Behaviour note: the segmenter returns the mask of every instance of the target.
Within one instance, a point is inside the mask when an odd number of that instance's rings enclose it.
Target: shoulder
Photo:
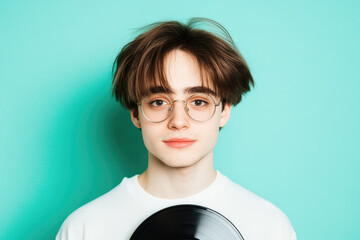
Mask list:
[[[243,233],[246,234],[245,239],[278,239],[295,240],[296,238],[295,233],[288,218],[277,206],[253,193],[241,186],[233,182],[225,176],[222,177],[221,185],[219,191],[222,198],[222,206],[219,206],[222,212],[226,212],[229,217],[229,220],[239,227],[240,232],[246,231]],[[269,237],[270,235],[275,237]]]
[[[243,206],[256,212],[260,212],[263,214],[269,214],[269,215],[282,217],[285,216],[283,212],[280,209],[270,202],[248,190],[247,189],[232,181],[228,178],[222,174],[221,194],[227,197],[226,202],[235,204],[239,206]]]
[[[85,232],[93,231],[99,228],[101,224],[109,226],[114,222],[120,222],[123,220],[118,218],[124,215],[118,214],[119,213],[124,212],[124,209],[120,209],[125,206],[129,206],[129,204],[125,204],[125,202],[130,200],[125,196],[128,196],[127,191],[128,186],[130,179],[124,178],[120,184],[110,191],[88,203],[82,206],[73,212],[66,218],[61,227],[57,235],[56,239],[82,239]],[[96,234],[94,231],[92,234]]]
[[[87,217],[95,217],[104,214],[108,209],[113,209],[114,205],[119,205],[118,203],[125,200],[124,196],[126,196],[128,178],[124,178],[121,183],[114,188],[108,192],[86,204],[82,206],[73,212],[73,213],[67,218],[71,220],[90,219]]]

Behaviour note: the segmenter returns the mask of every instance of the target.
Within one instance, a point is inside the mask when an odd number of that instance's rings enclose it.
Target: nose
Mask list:
[[[185,101],[175,100],[173,103],[173,108],[171,114],[169,118],[168,124],[168,128],[171,129],[175,130],[186,129],[189,127],[189,118],[186,112]]]

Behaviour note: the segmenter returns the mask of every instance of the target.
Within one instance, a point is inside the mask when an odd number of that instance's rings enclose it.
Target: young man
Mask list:
[[[234,45],[226,30],[214,21],[194,18],[185,25],[175,21],[154,24],[123,48],[115,61],[115,72],[113,82],[113,90],[117,99],[131,112],[131,119],[135,126],[141,130],[144,143],[148,151],[148,168],[142,174],[129,178],[124,178],[122,182],[111,191],[80,208],[69,216],[63,224],[56,238],[65,240],[86,239],[129,239],[138,226],[152,214],[167,207],[182,204],[192,204],[206,207],[217,211],[234,224],[245,240],[295,240],[296,236],[292,227],[286,216],[275,206],[232,182],[213,167],[213,152],[220,129],[224,127],[230,116],[231,106],[239,103],[243,94],[250,90],[253,80],[247,65]],[[210,33],[197,27],[201,22],[209,24],[216,28],[222,35]]]

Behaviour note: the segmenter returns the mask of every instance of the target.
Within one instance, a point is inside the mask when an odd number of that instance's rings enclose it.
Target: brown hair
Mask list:
[[[236,47],[231,37],[225,28],[218,23],[212,20],[203,18],[192,18],[185,24],[176,21],[160,22],[149,25],[143,28],[143,32],[131,42],[124,46],[116,58],[113,65],[113,93],[118,101],[123,105],[130,110],[137,109],[137,103],[142,97],[148,93],[150,87],[159,86],[165,89],[169,90],[164,67],[164,60],[168,53],[176,49],[182,50],[192,55],[197,62],[200,70],[201,79],[205,85],[211,84],[214,88],[215,92],[222,100],[223,104],[229,103],[235,105],[241,101],[242,95],[250,90],[250,85],[254,86],[254,82],[248,67],[245,61]],[[214,29],[219,33],[213,33],[196,27],[202,23],[207,24]]]

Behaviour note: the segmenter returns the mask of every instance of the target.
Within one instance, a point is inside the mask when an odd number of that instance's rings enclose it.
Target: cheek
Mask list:
[[[142,133],[143,141],[145,146],[148,150],[152,149],[154,145],[160,137],[157,135],[161,133],[160,128],[159,130],[157,126],[151,126],[147,124],[142,124]]]
[[[216,142],[218,137],[219,131],[219,120],[214,118],[213,121],[209,121],[209,122],[199,124],[196,126],[197,130],[196,132],[200,135],[202,136],[203,140],[207,142],[209,144],[214,145]]]
[[[220,116],[219,114],[215,114],[209,123],[209,125],[206,130],[203,131],[206,132],[208,139],[212,142],[213,146],[216,144],[218,138],[220,125]]]
[[[217,124],[216,126],[214,126],[211,130],[211,131],[209,130],[207,131],[206,136],[208,144],[211,145],[212,149],[214,147],[217,141],[219,132],[219,128]]]

